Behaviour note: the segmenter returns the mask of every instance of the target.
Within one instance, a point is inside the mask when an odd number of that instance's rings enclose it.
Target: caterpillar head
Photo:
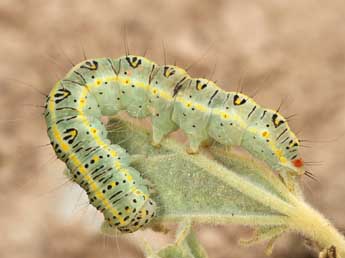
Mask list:
[[[298,157],[298,158],[284,162],[280,162],[274,166],[273,165],[273,169],[277,171],[280,178],[283,182],[285,186],[290,190],[288,191],[295,192],[296,190],[296,186],[297,182],[296,179],[298,179],[301,175],[306,174],[309,178],[314,178],[312,174],[304,170],[303,166],[303,162],[302,158]]]
[[[286,153],[284,154],[278,155],[277,160],[278,158],[278,160],[277,164],[276,162],[269,164],[272,166],[273,170],[279,171],[283,171],[283,172],[288,174],[293,177],[297,177],[306,174],[304,166],[304,162],[302,158],[298,155],[294,155],[293,158],[289,157]]]
[[[284,169],[284,170],[289,172],[287,173],[292,176],[300,176],[306,173],[305,170],[304,166],[304,162],[302,158],[300,157],[298,157],[292,160],[289,160],[285,162],[280,162],[280,167]]]

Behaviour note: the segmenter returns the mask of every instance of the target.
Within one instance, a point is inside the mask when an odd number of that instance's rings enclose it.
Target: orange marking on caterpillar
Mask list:
[[[298,168],[302,167],[304,164],[303,159],[301,158],[297,159],[296,159],[292,161],[293,165]]]

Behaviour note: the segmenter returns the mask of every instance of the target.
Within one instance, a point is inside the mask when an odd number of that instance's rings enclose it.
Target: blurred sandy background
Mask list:
[[[102,218],[87,204],[84,193],[78,188],[67,182],[62,173],[64,165],[55,159],[51,147],[39,147],[49,142],[41,115],[44,98],[34,90],[9,78],[22,81],[48,93],[53,85],[70,67],[68,58],[77,63],[83,59],[83,49],[88,57],[116,57],[124,54],[122,28],[127,25],[129,47],[132,53],[142,54],[148,49],[147,56],[159,63],[164,63],[162,44],[164,42],[169,62],[185,67],[195,62],[190,74],[211,77],[224,88],[236,90],[241,84],[248,95],[259,91],[255,98],[262,105],[276,109],[284,98],[282,113],[286,115],[298,114],[290,123],[301,138],[326,142],[310,143],[311,147],[302,150],[307,161],[322,161],[321,165],[309,168],[321,182],[317,183],[307,179],[303,181],[306,197],[311,204],[323,213],[339,228],[344,228],[345,168],[345,105],[345,2],[341,0],[331,1],[259,1],[202,1],[198,0],[150,1],[79,1],[20,1],[0,0],[0,79],[1,83],[0,114],[0,258],[79,257],[143,257],[136,243],[144,237],[157,246],[172,240],[170,235],[163,237],[148,230],[129,238],[109,238],[100,234],[98,228]],[[263,257],[264,244],[248,248],[238,247],[237,242],[240,237],[250,235],[247,228],[236,226],[217,227],[201,226],[196,230],[211,258],[240,257]],[[317,257],[304,246],[299,235],[289,234],[278,241],[272,257]]]

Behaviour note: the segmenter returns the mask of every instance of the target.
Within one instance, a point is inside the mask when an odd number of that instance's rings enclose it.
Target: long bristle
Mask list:
[[[305,166],[309,167],[322,166],[325,164],[324,162],[320,161],[304,161]]]
[[[315,181],[319,182],[319,181],[316,177],[316,176],[311,173],[312,172],[306,171],[303,173],[308,177]]]

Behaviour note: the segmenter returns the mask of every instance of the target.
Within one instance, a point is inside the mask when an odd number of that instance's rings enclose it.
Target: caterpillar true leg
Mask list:
[[[293,176],[287,171],[282,170],[284,171],[279,171],[279,177],[280,177],[282,181],[291,192],[294,192],[295,190],[295,184],[296,184],[295,180],[295,176]]]

